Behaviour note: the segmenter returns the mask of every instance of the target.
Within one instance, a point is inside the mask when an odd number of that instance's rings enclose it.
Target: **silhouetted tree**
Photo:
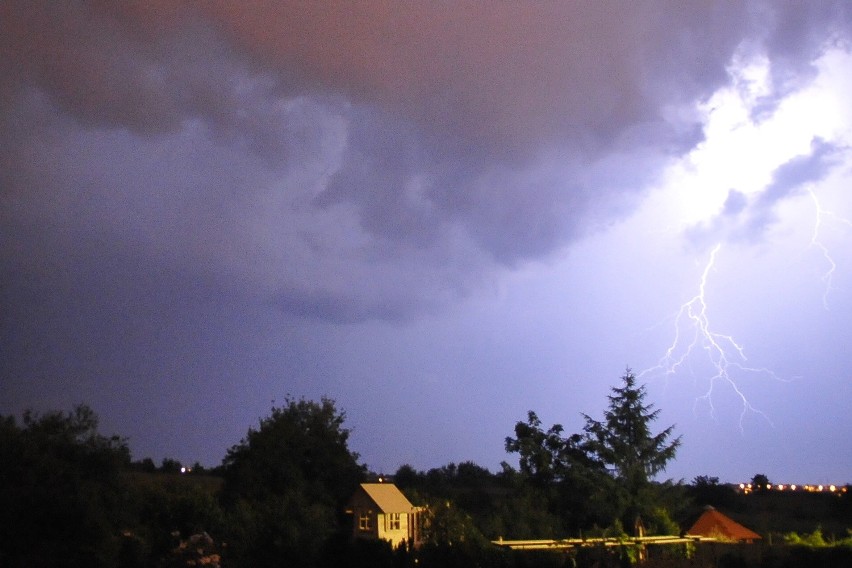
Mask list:
[[[421,476],[410,464],[404,464],[398,468],[398,469],[394,475],[394,482],[400,489],[413,488],[418,486],[422,483],[420,480]]]
[[[759,492],[768,490],[771,482],[768,477],[764,474],[757,474],[753,477],[751,482],[754,490]]]
[[[688,492],[697,507],[702,507],[709,505],[718,508],[731,508],[736,500],[736,493],[731,487],[719,483],[719,477],[701,476],[696,476],[689,487]]]
[[[179,478],[156,472],[132,477],[135,481],[129,488],[129,504],[134,514],[134,524],[129,528],[133,539],[138,540],[147,556],[137,553],[137,557],[144,559],[141,565],[152,565],[159,561],[173,556],[174,550],[182,540],[190,539],[195,535],[208,533],[218,540],[222,538],[224,526],[223,513],[213,488],[188,476]]]
[[[629,368],[622,377],[623,386],[611,388],[612,394],[608,396],[609,404],[602,421],[597,421],[584,414],[586,424],[584,429],[588,440],[587,447],[599,461],[608,467],[613,477],[623,489],[625,502],[621,516],[625,526],[633,526],[636,517],[653,506],[653,493],[650,482],[655,475],[665,470],[667,464],[674,458],[681,441],[680,437],[672,439],[673,425],[656,434],[651,433],[651,423],[658,418],[659,410],[654,410],[652,404],[645,404],[646,391],[644,385],[637,385],[635,376]]]
[[[450,500],[436,499],[429,502],[425,513],[429,518],[425,524],[423,536],[425,541],[434,544],[449,545],[474,542],[478,544],[484,544],[486,540],[475,525],[471,516],[468,512],[458,507]]]
[[[135,471],[143,472],[148,473],[153,473],[157,471],[157,466],[149,456],[141,460],[130,463],[130,468]]]
[[[169,473],[171,474],[180,473],[183,467],[180,461],[172,458],[164,458],[161,463],[159,471],[163,473]]]
[[[261,420],[258,429],[250,429],[244,439],[229,450],[223,462],[224,489],[223,496],[231,515],[231,536],[228,547],[246,565],[292,565],[309,566],[316,562],[323,547],[340,526],[340,514],[346,501],[363,477],[366,470],[358,463],[358,456],[348,449],[349,431],[343,427],[345,415],[336,409],[334,402],[324,398],[319,402],[287,399],[282,407],[273,407],[270,416]]]
[[[528,502],[541,502],[544,498],[549,513],[558,516],[564,523],[563,530],[577,530],[583,526],[611,520],[611,511],[606,497],[610,492],[611,479],[607,476],[602,463],[590,449],[588,439],[579,433],[566,437],[562,437],[563,427],[557,423],[545,431],[538,416],[532,411],[528,411],[527,423],[519,422],[515,425],[516,438],[507,437],[505,443],[506,452],[519,453],[520,475],[531,483],[538,492],[538,496],[527,496],[524,500]],[[542,526],[538,521],[535,526]]]
[[[52,412],[41,415],[28,411],[24,413],[20,427],[12,416],[0,417],[0,566],[107,566],[115,563],[118,547],[117,535],[124,522],[123,489],[120,473],[128,466],[130,456],[125,441],[117,436],[105,437],[97,433],[98,418],[88,406],[78,405],[70,413]]]
[[[456,471],[456,480],[459,485],[465,487],[477,487],[489,482],[492,477],[491,472],[486,468],[480,466],[471,461],[465,461],[458,464]]]
[[[514,429],[516,438],[509,437],[505,438],[505,448],[508,453],[518,453],[520,472],[534,483],[544,487],[555,480],[562,468],[560,462],[562,458],[566,442],[562,437],[563,427],[559,424],[555,424],[545,431],[540,420],[534,411],[530,410],[526,422],[517,422]]]

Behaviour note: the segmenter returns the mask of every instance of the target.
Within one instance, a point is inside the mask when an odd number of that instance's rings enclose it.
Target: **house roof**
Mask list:
[[[705,511],[687,532],[688,535],[696,536],[719,537],[731,540],[751,540],[760,539],[761,536],[719,512],[712,507],[708,507]]]
[[[364,491],[383,513],[398,512],[407,512],[412,510],[413,506],[397,487],[391,483],[362,483],[361,487]]]

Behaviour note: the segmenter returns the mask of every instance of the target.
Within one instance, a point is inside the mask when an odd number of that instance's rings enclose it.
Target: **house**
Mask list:
[[[352,514],[353,534],[356,538],[387,539],[395,548],[404,542],[414,546],[420,545],[424,508],[413,506],[397,487],[391,483],[362,483],[350,499],[346,512]]]
[[[724,515],[711,506],[707,506],[704,512],[687,532],[687,536],[700,536],[716,538],[721,540],[745,542],[749,543],[755,540],[761,539],[761,536]]]

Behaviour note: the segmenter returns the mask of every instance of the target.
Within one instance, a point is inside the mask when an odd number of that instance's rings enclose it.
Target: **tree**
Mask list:
[[[644,385],[637,386],[635,374],[628,368],[622,378],[623,386],[611,388],[612,394],[608,396],[609,404],[602,421],[597,421],[584,414],[586,424],[584,428],[588,442],[588,447],[600,461],[607,466],[613,476],[626,491],[623,521],[626,526],[632,526],[636,516],[651,506],[650,481],[655,475],[665,470],[667,464],[674,458],[681,441],[680,436],[670,440],[675,426],[670,426],[656,435],[651,433],[650,424],[658,418],[659,412],[650,404],[645,404],[646,390]]]
[[[363,478],[365,470],[358,462],[358,455],[348,449],[349,431],[343,427],[345,415],[337,410],[333,401],[324,397],[320,402],[288,399],[282,407],[273,407],[270,416],[261,420],[258,429],[250,429],[243,440],[228,451],[223,463],[224,499],[232,515],[231,549],[249,565],[294,564],[308,566],[315,561],[323,547],[337,530],[343,505]]]
[[[588,441],[583,435],[576,434],[566,437],[562,437],[563,427],[558,423],[544,431],[538,416],[529,410],[527,422],[518,422],[515,426],[516,438],[507,437],[505,443],[506,452],[519,453],[520,475],[536,489],[538,495],[525,498],[529,502],[545,500],[549,505],[549,512],[559,517],[567,529],[579,529],[589,524],[610,518],[606,496],[610,493],[608,485],[612,480],[606,475],[603,465],[589,448]]]
[[[760,473],[755,475],[754,475],[751,482],[754,489],[754,491],[760,492],[768,490],[771,486],[771,483],[769,479],[765,474]]]
[[[530,410],[528,414],[527,422],[517,422],[514,429],[516,438],[506,437],[505,442],[505,448],[508,453],[519,453],[519,465],[521,473],[540,486],[548,485],[557,478],[560,468],[560,463],[566,442],[561,435],[564,428],[559,424],[555,424],[545,432],[542,428],[541,422],[536,413]]]
[[[485,544],[486,540],[475,525],[471,516],[468,512],[460,508],[450,500],[442,499],[433,499],[428,502],[425,513],[428,518],[423,531],[423,540],[431,544],[451,546],[458,543],[473,542],[480,544]]]
[[[688,494],[692,499],[696,507],[703,507],[709,505],[718,508],[724,508],[729,509],[733,507],[736,501],[736,493],[730,486],[720,483],[718,477],[706,476],[698,476],[693,479],[692,485],[688,488]]]
[[[40,415],[28,410],[23,414],[21,426],[12,416],[0,417],[0,566],[47,566],[59,563],[65,566],[90,566],[113,565],[117,553],[116,535],[125,522],[124,493],[121,472],[129,463],[130,455],[124,440],[116,436],[106,437],[97,433],[98,420],[92,408],[79,404],[70,413],[52,412]]]
[[[173,474],[180,473],[183,467],[180,461],[172,458],[163,458],[159,471],[163,473],[169,473]]]

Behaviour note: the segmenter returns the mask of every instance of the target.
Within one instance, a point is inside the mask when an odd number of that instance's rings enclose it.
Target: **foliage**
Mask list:
[[[561,460],[566,442],[561,436],[563,428],[560,424],[556,424],[546,431],[542,430],[540,420],[534,411],[529,411],[527,423],[519,422],[515,424],[515,432],[516,438],[507,437],[505,441],[505,448],[508,453],[518,453],[520,472],[531,481],[541,486],[547,485],[554,481],[562,467]]]
[[[520,475],[523,481],[524,491],[531,491],[539,501],[543,499],[548,503],[546,511],[561,518],[559,530],[576,530],[597,522],[609,522],[612,517],[607,496],[613,490],[611,478],[607,475],[602,463],[591,453],[587,438],[579,434],[562,437],[563,427],[559,424],[555,424],[545,431],[536,413],[529,410],[526,424],[518,421],[515,426],[515,438],[507,437],[505,441],[506,452],[519,454]]]
[[[728,485],[719,483],[718,477],[706,476],[698,476],[693,479],[691,484],[687,486],[686,493],[693,505],[688,515],[690,517],[697,517],[704,508],[709,505],[717,509],[734,510],[740,510],[742,505],[735,490]]]
[[[130,464],[130,469],[134,471],[142,472],[147,473],[153,473],[157,471],[157,467],[153,461],[149,456],[139,461],[135,461]]]
[[[609,408],[604,414],[604,422],[597,421],[585,414],[586,424],[585,429],[590,441],[590,448],[601,462],[614,468],[616,478],[634,487],[647,483],[650,478],[665,470],[666,465],[674,458],[681,441],[680,436],[669,442],[674,426],[669,427],[654,436],[651,432],[650,423],[657,419],[660,410],[653,410],[653,405],[643,403],[646,393],[644,385],[637,387],[635,375],[628,369],[622,377],[623,387],[612,387],[612,394],[608,396]]]
[[[791,532],[784,535],[784,543],[792,545],[799,545],[817,547],[827,546],[829,543],[826,542],[821,527],[817,527],[812,533],[808,534],[799,535],[795,532]]]
[[[129,462],[129,453],[125,441],[117,436],[105,437],[97,433],[98,420],[91,408],[79,404],[70,413],[52,412],[40,415],[30,411],[25,412],[20,427],[13,417],[0,417],[0,546],[0,566],[52,566],[61,558],[66,566],[107,566],[115,560],[118,548],[117,533],[124,522],[123,491],[120,474]]]
[[[182,541],[187,542],[195,535],[210,533],[219,536],[224,531],[224,515],[214,491],[204,482],[209,481],[195,476],[169,474],[161,472],[153,473],[128,473],[128,504],[134,515],[131,533],[138,549],[136,556],[147,563],[153,560],[169,557]]]
[[[836,539],[824,536],[822,527],[818,526],[810,533],[799,534],[795,532],[786,533],[783,538],[785,546],[783,550],[785,554],[779,554],[784,560],[778,564],[785,567],[836,566],[852,566],[852,529],[846,529],[847,538]]]
[[[170,458],[164,458],[161,463],[160,471],[164,473],[180,473],[183,467],[180,461]]]
[[[756,474],[751,481],[753,489],[758,492],[768,491],[770,487],[771,483],[768,477],[764,474]]]
[[[197,463],[190,474],[175,473],[181,464],[167,458],[159,468],[148,458],[131,463],[124,439],[98,435],[96,415],[81,404],[68,413],[24,414],[19,424],[13,417],[0,417],[0,567],[78,566],[171,567],[192,565],[337,567],[420,568],[463,566],[527,567],[584,566],[619,566],[637,559],[637,550],[626,535],[635,529],[628,504],[636,504],[647,534],[678,534],[677,520],[691,523],[693,512],[683,513],[684,503],[727,500],[745,512],[737,519],[763,534],[785,535],[768,548],[727,546],[724,556],[698,546],[690,550],[649,548],[648,566],[761,565],[778,567],[848,565],[852,554],[852,533],[848,533],[851,500],[844,494],[763,491],[759,498],[738,493],[711,476],[697,476],[690,485],[653,482],[649,473],[637,494],[631,495],[617,468],[603,458],[596,438],[587,432],[565,437],[559,424],[546,430],[532,411],[507,440],[507,448],[522,455],[520,471],[505,463],[497,474],[472,462],[451,463],[422,473],[407,465],[398,469],[394,480],[415,503],[429,505],[430,523],[421,549],[393,548],[387,543],[354,541],[342,519],[343,505],[365,473],[350,450],[343,416],[330,401],[312,402],[288,400],[228,452],[217,476],[206,475]],[[491,545],[490,540],[576,536],[615,536],[624,539],[623,547],[585,547],[564,555],[513,551]],[[638,413],[644,420],[657,414],[638,397]],[[758,473],[753,485],[768,485],[766,476]],[[625,388],[612,390],[611,406]],[[824,527],[808,532],[818,521]]]
[[[223,462],[224,489],[223,496],[229,515],[229,544],[233,557],[248,565],[270,565],[274,563],[296,563],[306,567],[316,562],[324,546],[341,527],[341,513],[346,500],[351,496],[364,474],[364,469],[357,461],[359,456],[348,449],[349,431],[342,426],[346,415],[337,411],[333,401],[324,398],[320,402],[287,399],[282,407],[273,407],[270,416],[261,420],[258,429],[250,429],[244,439],[229,450]]]
[[[424,529],[423,537],[425,542],[437,545],[446,545],[450,546],[461,543],[474,544],[481,546],[487,545],[487,540],[476,527],[470,514],[459,508],[449,500],[434,500],[429,502],[426,509],[427,519]]]
[[[584,414],[586,422],[583,433],[564,437],[562,425],[556,424],[545,431],[536,413],[529,411],[526,422],[515,423],[515,437],[506,437],[505,445],[507,452],[519,454],[520,473],[551,503],[551,511],[559,514],[566,528],[576,530],[596,524],[605,525],[617,519],[632,529],[640,514],[661,519],[658,511],[661,494],[660,487],[651,482],[653,477],[664,470],[668,462],[673,459],[680,444],[680,438],[671,439],[673,426],[655,435],[649,427],[660,412],[644,402],[645,386],[637,386],[634,374],[628,369],[622,379],[624,385],[612,389],[603,422]],[[656,530],[670,530],[675,526],[672,521],[652,523]]]
[[[485,535],[492,539],[500,538],[511,539],[558,538],[565,535],[565,528],[561,517],[554,513],[552,504],[540,491],[524,490],[519,490],[497,501],[488,516],[480,521],[479,525]]]
[[[543,492],[529,485],[522,475],[507,464],[503,464],[503,470],[495,474],[471,462],[464,462],[457,465],[453,463],[424,472],[418,472],[408,465],[402,465],[394,476],[394,482],[406,495],[412,503],[419,504],[450,502],[453,510],[462,511],[470,517],[470,522],[487,539],[557,538],[564,535],[564,528],[558,517],[551,512],[553,505]]]
[[[681,528],[671,517],[667,508],[663,507],[653,507],[646,515],[644,522],[648,535],[679,535],[681,532]]]
[[[637,517],[652,510],[655,493],[650,481],[656,475],[665,470],[666,466],[675,456],[681,441],[680,437],[670,440],[675,426],[671,426],[654,435],[649,425],[658,418],[660,410],[654,410],[653,405],[644,402],[647,393],[644,385],[637,386],[635,374],[628,368],[622,378],[623,386],[611,388],[612,394],[608,396],[609,404],[602,421],[597,421],[584,414],[586,422],[584,430],[588,439],[587,447],[596,459],[607,466],[623,491],[622,520],[631,524]]]
[[[333,400],[324,398],[319,402],[287,399],[282,407],[273,407],[269,417],[261,419],[258,429],[250,428],[246,437],[238,444],[229,449],[223,463],[226,495],[252,499],[297,492],[313,500],[332,505],[341,504],[350,496],[364,475],[364,467],[358,464],[358,455],[348,449],[349,430],[343,427],[345,414],[337,411]]]

